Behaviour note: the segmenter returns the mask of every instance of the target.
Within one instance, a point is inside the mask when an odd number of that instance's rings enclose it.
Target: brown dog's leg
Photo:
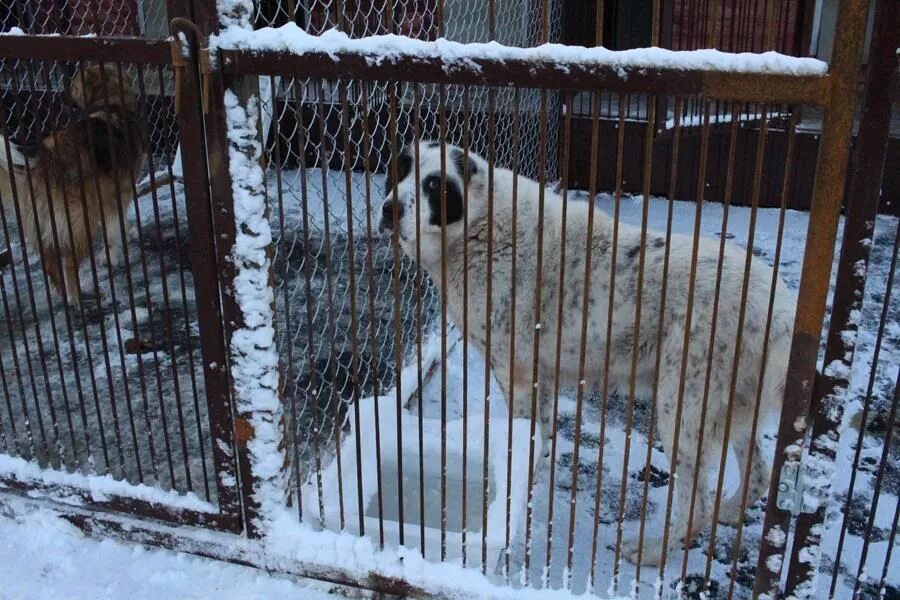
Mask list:
[[[77,257],[67,257],[64,259],[65,271],[65,282],[68,301],[72,306],[77,306],[80,304],[81,292],[79,277],[79,266],[81,261]]]
[[[48,249],[45,249],[42,256],[43,269],[49,280],[59,294],[62,295],[64,290],[64,282],[62,274],[60,270],[59,257]]]

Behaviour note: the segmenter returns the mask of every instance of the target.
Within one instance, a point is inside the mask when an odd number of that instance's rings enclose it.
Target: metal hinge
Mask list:
[[[788,461],[782,467],[779,478],[776,503],[778,509],[791,512],[794,517],[802,513],[814,513],[816,509],[803,500],[806,487],[806,481],[808,477],[808,468],[802,463],[795,461]]]

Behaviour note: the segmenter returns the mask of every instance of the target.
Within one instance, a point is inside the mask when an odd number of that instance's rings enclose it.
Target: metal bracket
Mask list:
[[[204,114],[208,114],[210,97],[210,78],[213,72],[213,63],[210,54],[208,39],[192,21],[181,17],[175,17],[170,23],[170,30],[173,36],[172,49],[172,62],[175,78],[175,110],[178,111],[180,106],[180,96],[183,72],[190,64],[191,59],[197,62],[201,80],[200,97]],[[199,49],[192,52],[189,44],[184,44],[181,36],[183,28],[194,33]]]
[[[804,513],[814,513],[815,509],[804,502],[804,496],[808,467],[802,463],[797,461],[788,461],[783,464],[779,477],[776,502],[777,509],[791,512],[794,517]]]

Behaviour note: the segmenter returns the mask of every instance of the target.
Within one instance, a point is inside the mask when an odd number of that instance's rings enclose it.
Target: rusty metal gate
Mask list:
[[[70,497],[93,507],[236,532],[244,529],[236,480],[229,382],[205,152],[204,132],[197,77],[164,39],[5,35],[0,38],[3,96],[4,166],[15,161],[15,153],[37,153],[32,161],[4,169],[3,223],[4,245],[2,384],[6,411],[2,429],[5,451],[13,461],[4,468],[2,486],[20,490],[40,490],[52,497]],[[122,148],[116,132],[100,124],[129,119],[151,125],[132,129],[134,151]],[[103,249],[80,265],[65,248],[96,242]],[[48,163],[62,164],[71,171],[63,176],[81,184],[59,184]],[[111,185],[105,169],[129,173]],[[128,164],[130,151],[146,157],[143,164]],[[122,258],[116,263],[116,238],[136,238],[119,246]],[[48,478],[33,467],[50,468],[61,475]],[[108,13],[106,23],[95,22],[102,31],[119,17]],[[99,127],[84,139],[83,122]],[[66,261],[75,260],[74,287]],[[183,178],[175,153],[183,148]],[[83,226],[95,218],[104,221],[103,227]],[[185,4],[169,8],[172,13],[189,10]],[[50,160],[38,162],[43,151]]]
[[[816,594],[815,576],[830,569],[830,595],[882,593],[898,524],[894,517],[881,573],[862,578],[896,426],[897,390],[877,408],[868,387],[834,564],[822,564],[820,551],[849,391],[875,227],[894,84],[867,87],[852,166],[851,191],[832,298],[832,258],[839,232],[868,2],[840,1],[834,55],[827,71],[796,61],[787,74],[758,56],[726,69],[702,58],[681,63],[675,54],[624,55],[431,42],[451,29],[443,2],[393,2],[284,9],[279,3],[170,1],[167,39],[0,35],[3,149],[11,185],[1,187],[0,316],[0,490],[28,493],[29,501],[0,498],[15,511],[40,497],[84,529],[383,592],[421,596],[501,593],[503,586],[557,588],[590,593],[731,597]],[[845,541],[866,426],[877,412],[885,432],[855,586],[837,587]],[[448,280],[449,174],[453,171],[464,224],[471,198],[487,189],[486,280],[472,280],[467,229],[457,290]],[[784,355],[784,398],[762,460],[759,441],[767,354],[777,335],[776,289],[786,281],[796,292]],[[819,107],[825,117],[808,220],[797,220],[787,211],[794,170],[795,137],[800,107]],[[525,46],[554,40],[559,3],[543,0],[521,15],[488,5],[484,30]],[[728,357],[722,409],[707,409],[714,350],[701,355],[697,439],[685,418],[692,321]],[[897,80],[897,8],[878,1],[866,81]],[[362,537],[394,563],[353,566],[283,545],[337,544],[332,532]],[[415,186],[415,244],[399,234],[401,214],[389,204],[408,177],[425,178],[431,168],[440,209],[424,209],[426,189]],[[535,180],[535,219],[545,219],[545,198],[560,199],[562,258],[544,243],[544,226],[523,233],[528,186],[517,174]],[[871,378],[893,367],[878,354],[890,330],[898,235],[881,285]],[[587,205],[587,235],[609,211],[609,243],[566,242],[567,216]],[[419,41],[326,33],[314,39],[295,26],[253,33],[250,23],[280,23],[284,12],[319,34],[329,22],[350,33],[406,33]],[[495,179],[511,173],[511,238],[494,241]],[[104,250],[83,263],[78,303],[63,272],[79,234]],[[743,340],[762,335],[752,399],[739,389]],[[673,379],[662,381],[665,318],[683,327]],[[428,270],[419,238],[422,210],[435,210],[439,256]],[[614,308],[622,295],[636,298],[627,343],[613,348]],[[95,126],[133,114],[142,164],[128,164],[128,148],[111,126]],[[749,440],[733,497],[725,497],[730,445],[740,435]],[[772,461],[770,491],[763,505],[747,492],[758,461]],[[422,576],[410,552],[448,568],[454,583]],[[613,265],[599,299],[584,280],[606,259]],[[751,267],[768,260],[764,293],[750,300]],[[626,134],[633,105],[647,117],[641,140]],[[736,308],[727,341],[716,336],[718,316]],[[669,280],[679,242],[687,284]],[[595,318],[604,324],[606,346],[588,345]],[[753,161],[753,178],[736,182],[735,161]],[[57,179],[39,158],[76,165]],[[659,0],[653,2],[652,46],[661,39]],[[710,191],[707,169],[725,169],[724,185]],[[641,169],[623,174],[626,152],[641,154]],[[86,102],[94,72],[107,98]],[[679,475],[689,483],[689,507],[676,501]],[[599,162],[615,164],[614,181],[598,181]],[[685,167],[678,155],[694,144],[700,160]],[[643,358],[649,357],[648,402],[641,395]],[[548,260],[559,260],[552,283],[540,284]],[[573,117],[590,124],[590,136],[573,136]],[[705,267],[713,278],[707,294],[695,280]],[[531,255],[516,248],[533,233],[538,241]],[[83,151],[65,143],[74,130],[86,140]],[[495,587],[466,583],[459,566]],[[585,291],[564,297],[562,290],[580,280]],[[643,274],[661,268],[661,290]],[[724,272],[726,252],[743,271]],[[542,430],[540,400],[553,416]],[[205,537],[180,525],[220,530]],[[620,388],[608,375],[618,367],[624,374]],[[665,405],[661,390],[670,389],[678,402]],[[764,194],[779,205],[763,215]],[[602,319],[587,306],[606,303]],[[112,214],[89,212],[93,200]],[[476,330],[487,313],[486,340]],[[650,198],[663,181],[667,197]]]

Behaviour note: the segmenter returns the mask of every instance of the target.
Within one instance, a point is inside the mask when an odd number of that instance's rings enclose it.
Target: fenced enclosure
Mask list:
[[[899,344],[895,293],[898,218],[878,213],[893,86],[866,87],[852,164],[848,163],[868,2],[841,1],[831,63],[783,56],[638,50],[622,53],[557,45],[568,8],[563,2],[448,2],[260,2],[216,8],[199,1],[168,6],[172,37],[158,40],[143,27],[122,37],[41,36],[50,20],[17,21],[22,32],[0,36],[3,102],[0,387],[0,483],[13,513],[40,496],[84,529],[395,594],[499,597],[529,588],[639,597],[754,597],[778,593],[860,597],[895,594],[899,583],[889,568],[897,529],[896,417]],[[706,40],[727,50],[796,50],[803,4],[729,3],[722,11],[653,1],[646,44],[696,49]],[[877,1],[866,81],[897,79],[897,8]],[[812,110],[825,119],[814,166],[801,151],[800,124]],[[592,12],[599,46],[609,25],[600,2]],[[810,211],[788,210],[806,193]],[[796,183],[813,168],[812,190]]]

